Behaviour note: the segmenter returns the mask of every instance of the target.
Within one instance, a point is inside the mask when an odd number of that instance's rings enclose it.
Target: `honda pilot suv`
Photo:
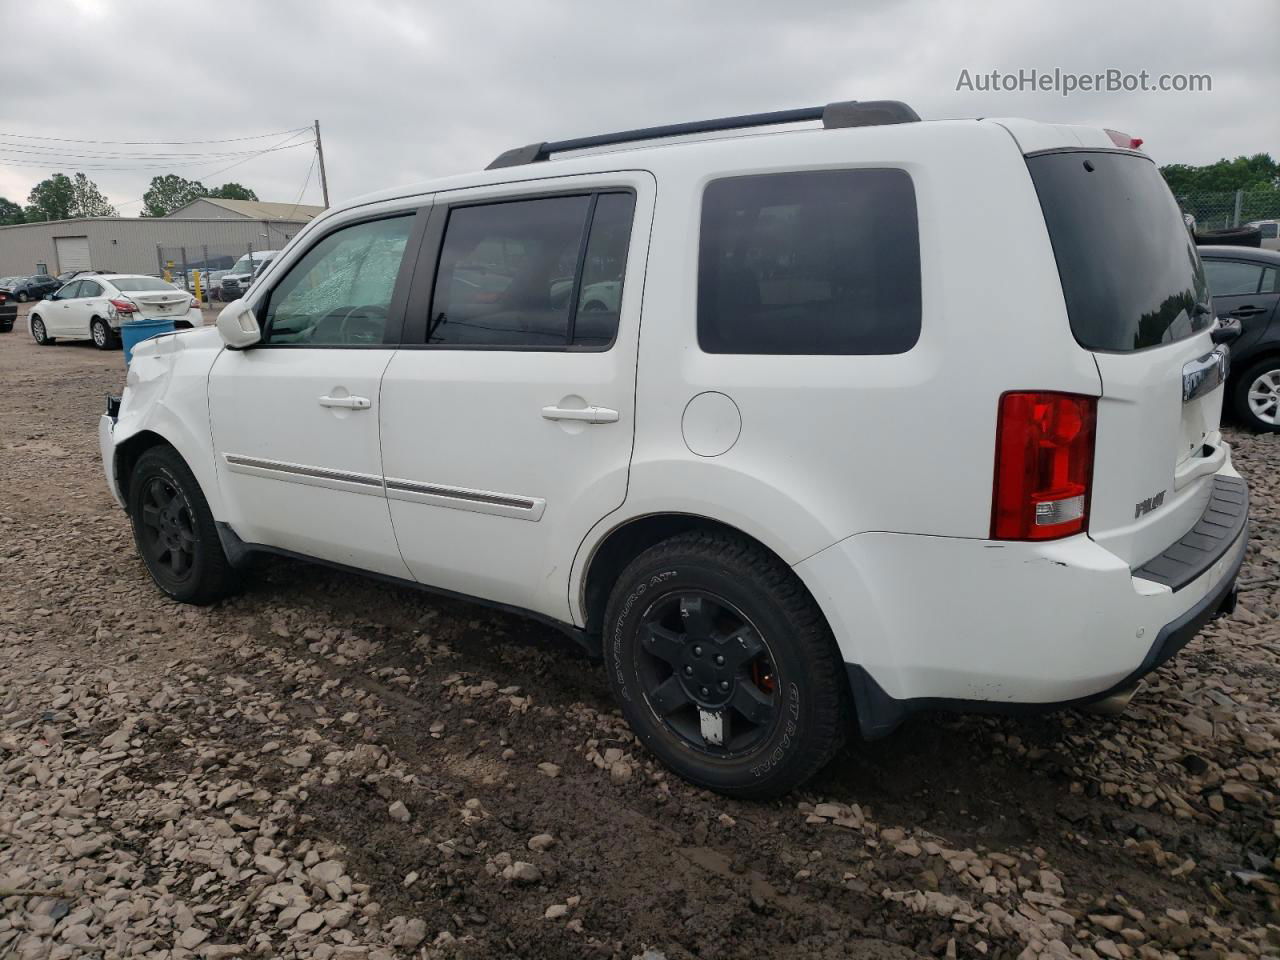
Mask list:
[[[774,796],[802,782],[832,758],[855,720],[865,737],[884,736],[917,709],[1032,711],[1102,701],[1114,704],[1231,602],[1246,542],[1247,492],[1218,428],[1230,341],[1239,326],[1215,322],[1199,256],[1157,168],[1125,134],[1004,119],[922,121],[903,103],[848,103],[532,145],[505,152],[485,171],[364,197],[311,221],[209,329],[157,337],[136,347],[122,399],[111,399],[99,430],[106,475],[157,586],[176,600],[203,605],[230,594],[247,556],[280,553],[524,612],[557,625],[602,656],[614,694],[638,738],[685,779],[734,796]]]

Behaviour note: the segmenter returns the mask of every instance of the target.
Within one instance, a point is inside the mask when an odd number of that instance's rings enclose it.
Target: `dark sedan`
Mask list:
[[[55,277],[44,274],[39,274],[19,279],[12,289],[12,295],[18,302],[22,303],[41,300],[58,289],[61,285],[60,281]]]
[[[1200,246],[1198,251],[1204,263],[1215,314],[1241,320],[1243,333],[1231,346],[1231,373],[1228,385],[1230,399],[1237,415],[1249,426],[1260,431],[1280,432],[1280,284],[1280,252],[1264,249],[1230,246]]]

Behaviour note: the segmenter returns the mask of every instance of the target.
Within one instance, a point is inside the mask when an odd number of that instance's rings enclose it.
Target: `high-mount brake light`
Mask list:
[[[1131,149],[1136,150],[1140,148],[1145,141],[1141,138],[1133,137],[1126,133],[1110,129],[1105,129],[1105,131],[1116,146],[1123,149]]]
[[[1000,398],[997,424],[991,538],[1001,540],[1051,540],[1083,532],[1086,528],[1092,479],[1097,399],[1063,392],[1007,392]]]

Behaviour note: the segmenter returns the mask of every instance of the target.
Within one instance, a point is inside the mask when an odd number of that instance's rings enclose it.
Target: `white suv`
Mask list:
[[[864,736],[884,735],[915,709],[1035,710],[1120,697],[1231,603],[1246,540],[1247,493],[1218,430],[1231,326],[1214,322],[1199,257],[1155,165],[1124,134],[992,118],[922,122],[903,104],[882,101],[711,121],[518,148],[479,173],[361,198],[308,224],[212,329],[150,340],[136,349],[125,392],[100,423],[105,472],[157,585],[178,600],[206,604],[231,590],[236,566],[253,550],[301,557],[526,612],[557,624],[604,656],[611,685],[634,731],[664,762],[694,783],[742,797],[779,794],[818,770],[839,747],[854,715]]]

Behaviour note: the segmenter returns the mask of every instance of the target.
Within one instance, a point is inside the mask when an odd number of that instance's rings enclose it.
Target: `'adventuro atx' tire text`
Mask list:
[[[611,686],[633,731],[666,765],[694,784],[734,797],[761,798],[786,794],[822,768],[843,744],[849,724],[850,701],[844,667],[825,619],[794,573],[776,557],[751,542],[729,534],[694,532],[666,540],[643,553],[623,571],[610,597],[605,621],[604,656]]]
[[[194,476],[185,462],[170,446],[156,446],[144,452],[133,468],[128,489],[128,508],[137,547],[155,583],[174,600],[204,606],[222,598],[235,589],[236,577],[218,538],[213,516]]]

